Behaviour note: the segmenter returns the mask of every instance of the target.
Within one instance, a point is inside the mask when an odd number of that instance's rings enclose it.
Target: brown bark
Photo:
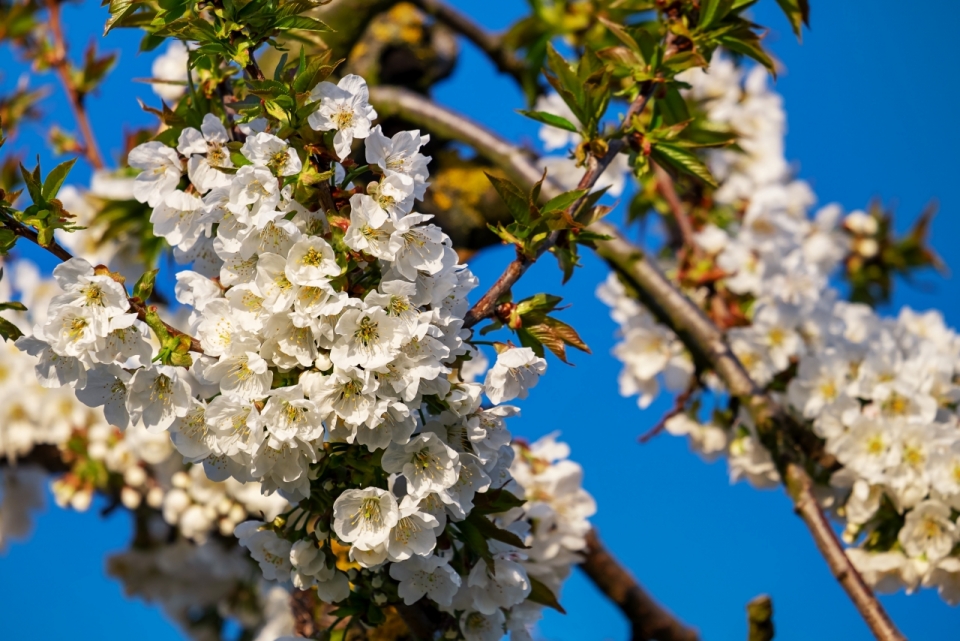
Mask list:
[[[696,641],[700,638],[695,631],[687,627],[659,604],[641,587],[633,576],[605,549],[598,536],[596,530],[591,530],[586,537],[587,545],[580,568],[601,592],[609,598],[621,611],[631,624],[631,641]]]

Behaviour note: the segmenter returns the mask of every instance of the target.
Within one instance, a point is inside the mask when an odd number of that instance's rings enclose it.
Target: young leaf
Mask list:
[[[764,65],[774,78],[776,78],[776,68],[773,61],[762,47],[759,36],[751,30],[745,23],[743,26],[718,38],[719,43],[734,52],[745,55]]]
[[[76,158],[60,164],[49,173],[43,184],[42,190],[42,194],[45,199],[49,200],[56,197],[69,172],[72,168],[76,161]]]
[[[539,122],[575,133],[579,130],[577,127],[567,119],[557,115],[542,111],[526,110],[517,110],[521,114]]]
[[[802,40],[802,26],[805,25],[809,28],[809,20],[810,6],[808,0],[777,0],[778,4],[786,15],[798,40]]]
[[[653,145],[650,152],[654,160],[662,164],[668,164],[680,170],[699,178],[715,188],[717,184],[710,171],[694,153],[676,145],[661,142]]]
[[[587,193],[587,190],[572,190],[561,194],[557,196],[545,203],[542,209],[544,212],[555,211],[564,211]]]
[[[480,514],[492,514],[505,512],[515,507],[519,507],[525,504],[526,501],[501,488],[499,489],[491,489],[484,493],[478,494],[474,500],[474,508],[473,512]]]
[[[152,294],[157,274],[159,270],[157,268],[144,273],[140,278],[135,285],[133,295],[142,301],[146,302]]]
[[[537,579],[531,576],[529,578],[531,586],[531,591],[528,598],[532,602],[552,608],[563,614],[567,614],[553,593],[547,586]]]
[[[525,194],[516,186],[511,182],[502,178],[486,173],[487,177],[517,222],[527,225],[530,221],[530,214],[528,200]]]
[[[722,20],[729,13],[733,6],[733,0],[705,0],[701,5],[699,22],[698,26],[702,30],[706,29]]]
[[[472,512],[466,522],[471,523],[484,538],[503,542],[521,549],[529,549],[520,538],[514,533],[497,527],[494,523],[484,516]]]
[[[8,320],[0,317],[0,336],[5,340],[15,341],[24,335],[23,333],[18,327]]]
[[[273,27],[279,30],[292,30],[292,29],[316,32],[328,32],[333,30],[330,27],[321,21],[307,16],[288,16],[278,21]]]

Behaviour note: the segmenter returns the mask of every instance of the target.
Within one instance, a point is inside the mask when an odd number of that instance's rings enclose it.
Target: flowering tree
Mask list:
[[[596,509],[566,446],[549,437],[531,444],[510,437],[519,408],[553,360],[567,361],[567,348],[590,352],[574,327],[563,321],[557,291],[514,300],[511,289],[535,262],[556,260],[565,281],[575,276],[581,252],[596,252],[611,268],[598,293],[622,328],[620,389],[645,408],[664,388],[675,396],[675,407],[649,432],[682,435],[705,458],[727,457],[732,477],[762,487],[783,485],[832,572],[877,639],[903,639],[872,591],[935,587],[950,604],[960,601],[960,444],[957,413],[960,342],[936,312],[881,318],[873,308],[889,299],[894,276],[938,264],[925,242],[929,213],[904,238],[893,235],[890,214],[824,208],[811,215],[811,188],[793,178],[783,155],[784,116],[766,76],[777,71],[743,0],[532,2],[532,13],[503,35],[488,34],[463,14],[436,0],[110,1],[104,30],[141,29],[143,50],[164,49],[153,68],[157,126],[130,134],[122,168],[106,166],[83,103],[115,60],[90,48],[81,67],[70,62],[57,1],[0,3],[0,36],[39,70],[55,70],[75,113],[77,134],[52,129],[52,148],[81,158],[95,170],[88,190],[66,184],[75,158],[45,172],[8,154],[0,179],[0,244],[10,273],[3,293],[0,442],[3,470],[0,542],[23,534],[49,474],[58,502],[84,511],[97,491],[136,515],[134,545],[109,563],[130,592],[158,602],[196,638],[220,638],[231,619],[251,638],[401,638],[528,639],[544,607],[563,611],[561,585],[577,565],[628,618],[634,639],[696,639],[697,634],[655,603],[599,540],[588,521]],[[524,90],[523,114],[542,124],[543,158],[430,99],[430,88],[453,68],[457,37],[469,39]],[[1,99],[0,114],[8,138],[34,116],[41,93],[23,85]],[[515,246],[515,256],[495,282],[480,283],[464,261],[496,242]],[[60,260],[50,279],[15,252],[22,243],[36,243]],[[769,600],[750,606],[751,639],[773,638]],[[799,37],[810,12],[805,0],[778,0]],[[160,294],[157,265],[173,256],[176,304]],[[660,230],[642,247],[627,241],[627,228],[646,220]],[[623,225],[609,223],[610,196],[630,197]]]

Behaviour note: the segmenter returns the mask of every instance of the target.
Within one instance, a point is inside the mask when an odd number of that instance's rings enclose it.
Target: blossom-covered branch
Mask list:
[[[848,558],[814,497],[812,481],[800,463],[802,452],[794,440],[801,430],[753,381],[712,321],[654,266],[641,249],[627,242],[614,226],[599,221],[591,226],[591,231],[611,237],[609,241],[596,241],[597,253],[619,272],[630,278],[643,302],[676,333],[690,350],[704,359],[717,373],[734,396],[740,397],[768,438],[778,442],[778,454],[789,494],[832,572],[847,592],[868,625],[880,639],[892,640],[903,638],[855,567]],[[516,167],[525,158],[519,149],[501,140],[487,140],[486,132],[464,117],[422,100],[422,106],[411,96],[404,95],[404,115],[428,127],[427,113],[432,117],[438,111],[445,111],[443,118],[447,131],[458,140],[472,146],[494,164],[519,175],[538,175],[532,162],[526,168]]]
[[[798,429],[785,411],[757,386],[726,342],[723,335],[701,310],[672,284],[645,255],[641,249],[626,241],[614,226],[600,222],[592,226],[597,232],[610,236],[609,240],[597,242],[597,253],[634,286],[642,301],[664,322],[673,329],[690,350],[702,354],[724,382],[732,395],[738,397],[753,417],[764,442],[770,444],[795,509],[810,531],[829,568],[851,599],[872,632],[881,640],[892,641],[904,639],[847,555],[816,499],[811,478],[802,465],[802,452],[790,434]]]

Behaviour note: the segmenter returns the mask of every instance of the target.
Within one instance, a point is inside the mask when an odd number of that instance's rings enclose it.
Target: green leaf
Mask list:
[[[653,145],[651,149],[651,154],[656,161],[662,164],[668,164],[677,169],[699,178],[713,187],[717,187],[716,181],[706,166],[694,153],[680,146],[661,142]]]
[[[585,189],[565,192],[553,198],[543,205],[542,212],[557,211],[565,211],[589,191]]]
[[[138,280],[134,288],[133,296],[145,302],[149,299],[152,294],[154,287],[158,269],[154,269],[144,273]]]
[[[526,110],[516,110],[521,114],[539,122],[575,133],[578,132],[578,128],[567,119],[557,115],[542,111]]]
[[[762,47],[760,43],[760,37],[746,25],[738,29],[722,36],[717,39],[719,43],[732,51],[749,57],[764,65],[772,75],[776,78],[776,69],[773,61]]]
[[[486,492],[477,494],[474,499],[474,508],[473,512],[480,514],[492,514],[505,512],[513,508],[523,506],[526,501],[501,488],[497,489],[491,489]]]
[[[301,30],[315,32],[329,32],[333,30],[322,21],[306,16],[288,16],[278,21],[274,26],[275,29],[282,30]]]
[[[38,203],[43,202],[42,189],[39,172],[40,168],[39,163],[33,172],[28,171],[21,163],[20,165],[21,175],[33,202]]]
[[[805,25],[809,28],[809,22],[810,6],[808,0],[776,0],[787,17],[798,40],[802,40],[802,26]]]
[[[700,9],[700,16],[698,25],[701,30],[706,29],[722,20],[729,13],[733,6],[733,0],[704,0]]]
[[[544,293],[540,293],[525,299],[517,303],[516,314],[523,315],[535,311],[546,312],[554,310],[563,299],[560,297]]]
[[[50,172],[44,182],[42,189],[42,195],[47,200],[55,198],[59,191],[69,172],[76,162],[76,158],[60,164]]]
[[[600,15],[599,21],[605,26],[623,43],[634,52],[640,53],[641,51],[640,47],[636,40],[627,32],[624,26],[613,22],[601,16]]]
[[[566,614],[566,612],[550,589],[540,581],[532,576],[528,576],[531,586],[531,592],[527,598],[531,601],[554,609],[563,614]]]
[[[530,212],[528,200],[526,196],[518,187],[508,180],[493,175],[485,172],[487,177],[501,198],[516,221],[522,224],[529,224],[530,220]]]
[[[0,318],[0,336],[5,340],[15,341],[23,336],[23,332],[19,330],[19,328],[7,319]]]
[[[469,518],[456,524],[461,534],[461,538],[465,544],[469,549],[489,563],[492,563],[493,558],[488,546],[487,539],[474,523],[475,519]]]
[[[0,303],[0,311],[10,310],[23,311],[27,311],[26,307],[23,303],[16,301],[12,301],[10,302]]]
[[[471,523],[484,538],[490,540],[496,540],[521,549],[529,549],[519,537],[512,532],[499,528],[485,516],[471,512],[471,514],[465,522]]]

